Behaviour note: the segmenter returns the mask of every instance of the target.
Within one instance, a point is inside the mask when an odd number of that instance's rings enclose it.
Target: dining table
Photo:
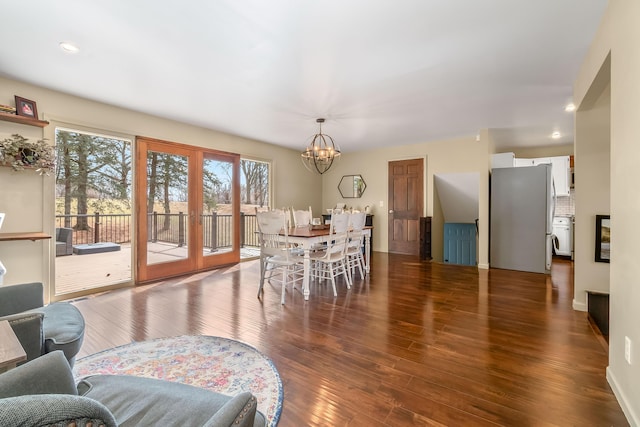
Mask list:
[[[304,250],[303,273],[303,283],[302,290],[305,300],[309,300],[310,290],[309,281],[310,283],[311,261],[310,254],[313,248],[320,244],[325,243],[331,240],[330,229],[328,225],[318,227],[314,226],[292,227],[288,228],[287,232],[288,244],[294,244]],[[365,271],[368,273],[370,269],[370,254],[371,252],[370,243],[373,226],[364,226],[363,233],[365,240]],[[284,238],[285,234],[283,229],[281,234]]]

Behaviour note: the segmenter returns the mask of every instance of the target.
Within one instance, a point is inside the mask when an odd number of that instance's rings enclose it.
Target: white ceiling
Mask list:
[[[180,2],[173,0],[28,0],[0,0],[2,23],[0,29],[0,75],[99,101],[300,150],[317,128],[316,117],[327,118],[323,129],[347,152],[382,146],[416,143],[472,135],[485,128],[496,129],[498,148],[563,144],[573,142],[573,115],[563,110],[572,97],[572,85],[606,6],[606,0],[197,0]],[[79,46],[81,52],[71,55],[58,48],[61,41],[71,41]],[[563,133],[559,141],[549,138],[554,129]]]

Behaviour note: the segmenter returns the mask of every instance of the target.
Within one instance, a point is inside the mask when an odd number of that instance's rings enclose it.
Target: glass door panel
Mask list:
[[[236,176],[238,175],[239,165],[239,156],[215,152],[204,152],[203,156],[201,173],[202,179],[202,200],[200,217],[202,246],[203,266],[209,266],[213,264],[229,264],[239,261],[239,235],[240,231],[239,204],[239,194]]]
[[[194,251],[197,243],[194,234],[195,202],[196,198],[192,183],[197,182],[194,178],[197,153],[187,146],[138,137],[136,151],[137,172],[136,181],[137,230],[136,234],[137,262],[137,283],[188,273],[196,268],[197,260]]]
[[[188,258],[189,238],[189,197],[187,189],[189,185],[188,172],[189,157],[180,155],[147,150],[147,187],[146,191],[147,201],[147,265],[183,260]]]

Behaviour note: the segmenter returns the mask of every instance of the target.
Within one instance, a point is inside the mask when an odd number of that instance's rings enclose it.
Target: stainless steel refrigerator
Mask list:
[[[497,268],[550,274],[552,254],[552,229],[555,204],[555,195],[550,163],[535,166],[492,169],[491,179],[490,230],[490,266]]]

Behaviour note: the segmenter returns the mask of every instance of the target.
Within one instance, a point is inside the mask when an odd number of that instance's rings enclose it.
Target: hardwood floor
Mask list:
[[[606,380],[607,353],[590,327],[586,314],[572,310],[572,263],[565,261],[554,262],[552,276],[503,270],[480,271],[474,268],[422,262],[413,257],[374,252],[371,275],[364,281],[358,279],[349,293],[341,281],[334,299],[329,284],[313,285],[308,303],[298,291],[288,292],[285,306],[280,305],[280,287],[266,284],[264,302],[256,298],[259,267],[257,260],[232,267],[132,289],[117,290],[74,302],[86,318],[86,337],[79,357],[132,341],[184,334],[205,334],[229,337],[247,342],[271,357],[282,377],[285,399],[279,426],[569,426],[624,426],[628,424]]]

